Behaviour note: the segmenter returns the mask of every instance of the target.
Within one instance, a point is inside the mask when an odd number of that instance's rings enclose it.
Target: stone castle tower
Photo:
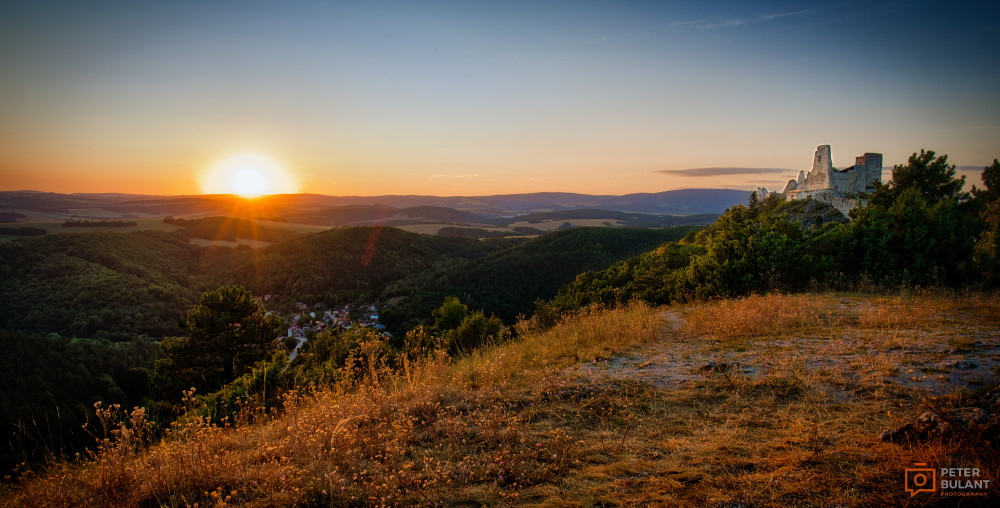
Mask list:
[[[882,182],[882,153],[869,153],[856,157],[856,162],[854,166],[840,170],[833,168],[830,145],[819,145],[815,151],[812,168],[808,173],[800,172],[796,179],[789,180],[782,191],[773,193],[762,187],[757,189],[758,198],[762,200],[771,194],[780,195],[790,200],[810,198],[831,204],[846,216],[850,210],[862,202],[862,194],[873,192],[875,182]]]

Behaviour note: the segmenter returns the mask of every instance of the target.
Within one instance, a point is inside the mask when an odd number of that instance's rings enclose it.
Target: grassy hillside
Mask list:
[[[188,503],[239,505],[505,505],[828,506],[935,505],[947,501],[939,493],[908,494],[903,488],[904,470],[919,462],[934,468],[974,467],[994,482],[969,504],[996,502],[1000,452],[996,444],[998,326],[1000,303],[997,297],[971,294],[880,297],[845,294],[755,297],[659,309],[640,304],[609,310],[587,310],[549,330],[534,331],[525,322],[519,339],[452,362],[440,355],[409,363],[396,373],[376,368],[357,381],[286,397],[285,412],[215,426],[190,417],[171,430],[165,440],[149,443],[141,412],[134,413],[103,442],[95,459],[55,466],[26,479],[7,495],[7,505],[98,506]],[[882,440],[883,431],[901,428],[929,410],[937,416],[937,430],[899,440]]]
[[[652,249],[665,242],[678,240],[698,227],[678,227],[665,229],[583,228],[554,232],[457,267],[446,267],[414,275],[389,286],[383,293],[384,298],[406,296],[406,300],[382,314],[386,322],[398,328],[408,328],[417,319],[423,319],[447,297],[454,296],[473,308],[485,309],[511,323],[518,314],[531,314],[536,300],[551,298],[561,286],[571,281],[579,272],[605,267],[617,261]]]

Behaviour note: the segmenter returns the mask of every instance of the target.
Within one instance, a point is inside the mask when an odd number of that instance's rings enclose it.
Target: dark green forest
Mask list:
[[[128,234],[109,232],[81,232],[51,235],[5,243],[0,248],[0,298],[4,303],[0,308],[0,328],[46,334],[55,333],[68,337],[86,337],[125,340],[141,335],[158,337],[177,333],[177,320],[195,301],[194,274],[196,266],[195,252],[184,235],[154,232],[139,232]]]
[[[447,238],[416,234],[390,227],[353,227],[333,230],[297,238],[253,251],[245,250],[246,256],[236,260],[216,275],[218,283],[237,283],[249,288],[256,294],[273,294],[286,303],[299,301],[311,304],[321,302],[331,305],[355,301],[374,300],[388,283],[436,267],[447,267],[481,257],[511,244],[511,240],[480,241],[467,238]]]
[[[651,249],[665,242],[675,241],[700,228],[693,226],[660,229],[578,228],[554,232],[456,267],[444,266],[414,274],[387,286],[382,297],[406,296],[405,300],[382,313],[383,320],[391,329],[409,329],[422,320],[447,297],[456,297],[473,308],[486,309],[510,324],[519,314],[530,315],[537,299],[546,300],[554,296],[561,286],[570,282],[581,272],[598,268]]]
[[[659,304],[778,291],[824,290],[882,291],[919,286],[995,288],[1000,278],[1000,162],[984,168],[984,187],[967,192],[947,157],[923,150],[892,170],[892,182],[878,185],[848,217],[819,202],[767,198],[732,207],[709,227],[685,226],[662,228],[570,228],[531,239],[426,236],[387,227],[342,228],[309,235],[262,228],[252,221],[224,218],[176,221],[183,228],[173,232],[77,232],[18,239],[0,245],[0,342],[3,348],[3,417],[10,440],[3,456],[3,467],[53,454],[71,453],[92,441],[80,428],[93,414],[93,403],[145,406],[162,427],[176,416],[182,390],[194,385],[208,417],[232,416],[248,402],[273,407],[284,390],[350,378],[373,365],[396,366],[410,357],[440,350],[456,356],[508,337],[518,316],[536,315],[541,322],[553,322],[562,313],[593,304],[609,305],[636,298]],[[297,304],[377,303],[388,332],[358,327],[313,333],[290,363],[288,352],[293,345],[273,338],[284,327],[268,310],[287,315]],[[261,248],[194,245],[191,238],[266,238],[274,244]],[[251,296],[273,295],[265,304]]]
[[[139,338],[124,342],[85,338],[67,339],[54,334],[46,336],[22,332],[0,330],[0,411],[1,430],[6,437],[0,463],[6,472],[21,462],[33,462],[44,456],[70,454],[80,450],[80,446],[92,443],[94,439],[82,428],[86,422],[94,422],[94,403],[119,404],[124,408],[145,405],[154,395],[151,375],[156,360],[163,356],[159,344],[151,339]]]

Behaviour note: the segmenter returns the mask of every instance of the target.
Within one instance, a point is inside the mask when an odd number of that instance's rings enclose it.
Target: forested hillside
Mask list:
[[[70,337],[93,337],[119,340],[143,334],[157,336],[177,333],[177,320],[195,302],[194,279],[195,257],[186,237],[182,235],[152,232],[125,234],[106,232],[88,232],[51,235],[0,244],[0,313],[0,328],[43,333],[56,333]]]
[[[239,238],[269,242],[278,242],[299,236],[291,231],[263,227],[251,220],[228,217],[209,217],[185,220],[166,217],[162,222],[183,227],[190,237],[211,240],[235,241]]]
[[[119,403],[123,408],[143,405],[153,395],[151,373],[154,361],[162,356],[159,345],[150,339],[139,338],[126,342],[113,343],[95,339],[74,339],[0,330],[0,416],[0,430],[7,439],[0,457],[0,466],[6,471],[21,461],[32,461],[45,454],[70,454],[82,446],[92,444],[94,438],[84,430],[83,424],[95,421],[94,403],[100,401],[106,406]]]
[[[530,315],[536,300],[551,298],[559,288],[583,271],[606,266],[617,261],[654,248],[666,242],[675,241],[700,228],[691,225],[663,229],[577,228],[548,234],[457,267],[445,267],[416,274],[386,288],[383,298],[406,296],[405,300],[384,312],[385,322],[396,329],[404,329],[423,319],[447,297],[457,297],[472,308],[483,309],[511,323],[518,314]]]
[[[295,239],[254,251],[251,257],[242,259],[226,273],[217,275],[220,283],[237,283],[252,289],[257,294],[272,294],[281,300],[293,300],[309,303],[324,302],[330,305],[378,296],[386,284],[434,267],[449,267],[461,262],[481,257],[496,249],[517,242],[510,240],[481,241],[465,238],[449,238],[421,235],[387,227],[358,227],[332,230]]]

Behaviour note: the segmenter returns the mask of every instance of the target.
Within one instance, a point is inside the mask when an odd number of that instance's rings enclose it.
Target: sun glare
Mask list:
[[[202,191],[207,194],[234,194],[242,197],[249,198],[272,194],[281,194],[294,193],[298,191],[297,182],[278,164],[266,157],[255,154],[241,154],[229,158],[215,165],[203,175],[201,183]]]

